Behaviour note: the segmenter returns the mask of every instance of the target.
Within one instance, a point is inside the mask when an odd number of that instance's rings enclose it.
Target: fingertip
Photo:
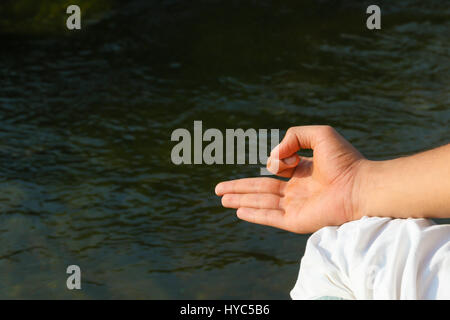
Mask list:
[[[236,208],[236,199],[235,195],[231,194],[224,194],[221,199],[222,206],[228,208]]]
[[[241,207],[239,208],[238,208],[236,212],[236,216],[240,219],[243,220],[243,217],[245,213],[245,208]]]
[[[270,157],[269,157],[266,164],[266,167],[269,172],[273,173],[271,170],[272,161]]]
[[[222,183],[218,183],[215,188],[215,193],[217,196],[221,196],[223,193],[223,185]]]
[[[223,197],[222,195],[221,202],[221,203],[223,207],[227,207],[227,197],[225,194]]]
[[[277,174],[279,169],[279,161],[277,160],[271,160],[270,157],[267,163],[267,170],[273,174]]]

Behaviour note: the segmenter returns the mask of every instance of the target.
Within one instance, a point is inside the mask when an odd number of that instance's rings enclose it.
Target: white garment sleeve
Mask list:
[[[334,297],[348,299],[450,299],[450,225],[437,225],[426,219],[396,219],[373,217],[364,217],[359,220],[350,222],[338,227],[326,227],[319,230],[309,238],[303,258],[301,259],[299,275],[296,283],[290,294],[293,299],[316,299],[324,297]]]

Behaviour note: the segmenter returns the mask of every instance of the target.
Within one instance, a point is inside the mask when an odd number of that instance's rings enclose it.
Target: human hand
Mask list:
[[[336,226],[352,220],[357,216],[359,193],[359,186],[356,182],[362,162],[367,161],[355,148],[330,126],[301,126],[290,128],[279,145],[273,149],[267,163],[268,170],[277,175],[291,179],[287,181],[271,178],[248,178],[222,182],[217,185],[215,191],[218,196],[222,196],[222,203],[224,207],[237,209],[237,216],[241,219],[254,223],[266,225],[298,233],[311,233],[325,226]],[[302,149],[313,149],[313,158],[298,156],[296,152]]]

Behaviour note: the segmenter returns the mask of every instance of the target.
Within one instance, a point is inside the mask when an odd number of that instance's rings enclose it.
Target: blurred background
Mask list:
[[[88,0],[67,1],[47,0],[2,0],[0,10],[0,298],[181,299],[289,299],[308,237],[238,221],[233,210],[222,208],[213,188],[218,181],[259,175],[259,165],[173,165],[170,159],[172,131],[179,127],[193,131],[193,120],[203,120],[203,128],[278,128],[284,130],[293,125],[331,124],[370,159],[383,159],[406,155],[449,142],[450,100],[450,5],[443,0],[355,1],[310,0],[274,1]],[[82,270],[82,291],[66,289],[66,267],[77,263]],[[372,3],[381,6],[381,30],[371,31],[366,28],[366,7]],[[82,14],[81,31],[68,31],[66,25],[68,4],[79,4]]]

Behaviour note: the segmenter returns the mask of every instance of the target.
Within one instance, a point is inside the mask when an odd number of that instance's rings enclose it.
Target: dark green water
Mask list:
[[[205,128],[287,128],[294,125],[329,124],[334,126],[370,159],[386,159],[448,143],[450,114],[450,13],[445,1],[406,1],[379,1],[382,11],[382,31],[367,31],[365,24],[367,3],[356,1],[287,1],[282,5],[272,0],[245,5],[235,1],[216,1],[191,4],[187,1],[135,1],[115,3],[100,17],[83,26],[80,32],[65,31],[65,6],[60,17],[45,23],[31,15],[24,30],[21,14],[0,11],[4,22],[0,42],[0,298],[286,298],[295,281],[307,237],[238,221],[233,211],[222,208],[214,192],[214,185],[221,180],[258,175],[258,167],[245,165],[172,165],[170,133],[177,128],[193,129],[193,120],[202,120]],[[82,272],[82,291],[66,290],[66,267],[72,264],[80,265]]]

